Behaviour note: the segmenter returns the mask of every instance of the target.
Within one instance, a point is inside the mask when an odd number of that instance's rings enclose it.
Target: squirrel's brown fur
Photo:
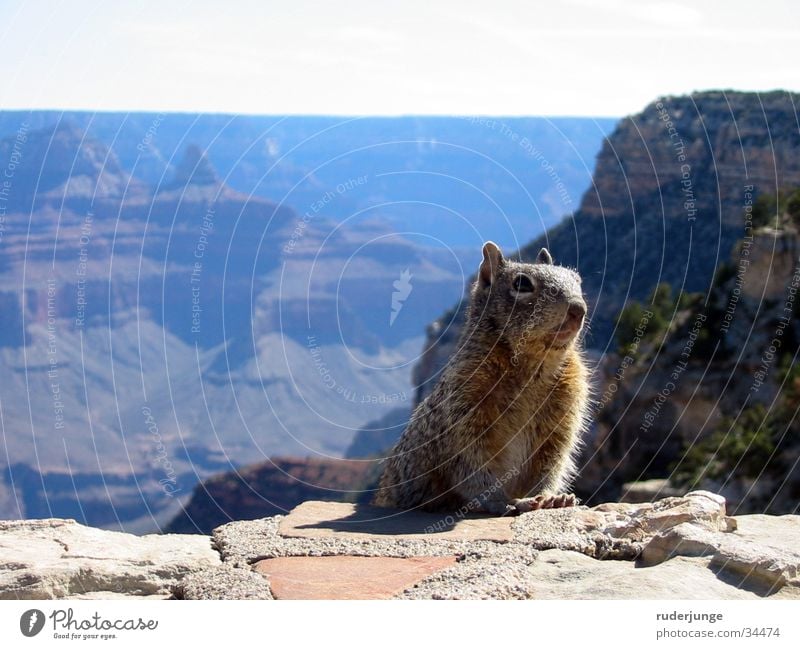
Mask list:
[[[543,249],[534,265],[506,260],[494,242],[483,246],[484,258],[472,291],[466,323],[457,349],[430,395],[416,408],[406,430],[386,462],[374,503],[381,506],[408,509],[417,507],[431,511],[479,511],[504,514],[574,504],[574,497],[561,494],[575,474],[574,456],[588,411],[588,374],[579,349],[579,337],[586,309],[577,272],[554,265],[548,251]]]

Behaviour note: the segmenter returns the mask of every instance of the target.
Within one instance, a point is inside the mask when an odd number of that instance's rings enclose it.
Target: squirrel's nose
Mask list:
[[[570,319],[578,323],[581,323],[586,314],[586,304],[582,301],[571,301],[569,305],[567,313],[569,318]]]

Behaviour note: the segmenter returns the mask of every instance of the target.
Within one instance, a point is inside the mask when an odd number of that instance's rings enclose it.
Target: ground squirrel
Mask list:
[[[435,511],[466,511],[512,514],[543,508],[571,506],[577,503],[573,495],[563,493],[575,472],[574,457],[588,412],[588,373],[579,349],[579,337],[587,310],[577,272],[554,264],[550,253],[543,247],[533,265],[505,259],[498,246],[490,241],[483,246],[483,259],[471,293],[466,321],[457,349],[432,392],[415,410],[404,433],[386,461],[374,502],[378,506]]]

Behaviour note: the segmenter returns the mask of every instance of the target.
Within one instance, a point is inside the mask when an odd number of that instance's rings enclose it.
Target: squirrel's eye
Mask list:
[[[521,275],[516,276],[513,281],[512,285],[514,290],[521,293],[534,291],[534,285],[532,279],[526,275]]]

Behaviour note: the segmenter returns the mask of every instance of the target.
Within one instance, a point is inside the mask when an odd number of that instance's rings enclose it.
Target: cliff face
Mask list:
[[[744,206],[747,189],[757,195],[800,184],[800,132],[795,116],[799,96],[784,92],[761,94],[717,91],[657,100],[638,114],[622,120],[605,142],[597,160],[592,187],[585,193],[578,210],[560,224],[519,251],[521,259],[532,261],[541,246],[548,246],[559,264],[577,267],[584,280],[584,288],[590,303],[591,330],[587,335],[587,346],[606,352],[614,336],[616,316],[628,300],[644,300],[659,282],[668,282],[677,291],[708,292],[718,265],[728,259],[733,244],[744,235]],[[465,305],[464,301],[430,326],[424,355],[415,373],[419,400],[427,396],[457,339]]]
[[[800,337],[796,293],[800,278],[800,238],[791,223],[777,229],[763,228],[744,238],[735,248],[729,262],[722,266],[709,293],[694,296],[689,303],[677,308],[665,330],[648,332],[644,324],[642,340],[626,341],[621,352],[609,354],[598,367],[598,404],[596,422],[586,446],[579,486],[587,498],[614,498],[624,482],[664,476],[686,488],[712,488],[726,496],[731,511],[784,513],[797,511],[800,500],[800,477],[796,460],[800,443],[796,414],[800,390],[795,365]]]
[[[798,250],[797,211],[782,200],[763,204],[758,224],[753,221],[760,199],[800,187],[800,127],[795,119],[798,95],[780,92],[764,94],[709,92],[657,100],[641,113],[621,121],[598,156],[593,183],[575,214],[520,251],[521,258],[533,261],[540,247],[548,246],[558,263],[579,268],[590,305],[591,322],[586,341],[595,376],[596,412],[580,464],[575,491],[588,503],[618,498],[625,482],[668,477],[683,488],[705,488],[724,493],[735,512],[795,512],[800,501],[800,479],[795,459],[800,443],[800,431],[795,423],[799,381],[793,370],[800,334],[797,317]],[[457,343],[465,308],[464,302],[429,326],[427,346],[414,375],[418,402],[427,396]],[[637,325],[643,338],[630,347],[616,318],[628,304],[641,301],[640,314],[656,311],[654,287],[668,283],[673,297],[656,319],[641,316]]]

